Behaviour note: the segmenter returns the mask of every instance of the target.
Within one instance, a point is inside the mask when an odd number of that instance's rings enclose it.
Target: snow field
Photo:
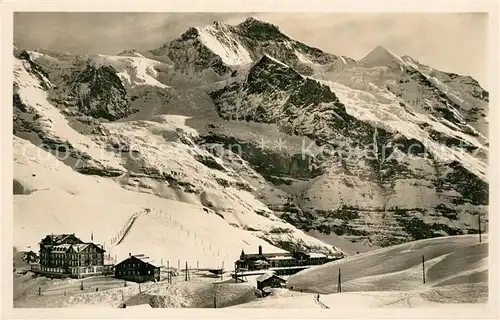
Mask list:
[[[230,32],[225,26],[221,26],[221,28],[217,29],[212,26],[207,26],[203,28],[197,28],[200,40],[206,47],[219,56],[220,56],[223,62],[228,65],[233,65],[248,64],[252,62],[249,52],[236,40],[234,38]]]

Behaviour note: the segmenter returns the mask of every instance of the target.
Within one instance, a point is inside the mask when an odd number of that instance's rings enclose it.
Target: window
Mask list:
[[[151,273],[150,269],[149,271],[148,269],[148,275],[152,274]]]

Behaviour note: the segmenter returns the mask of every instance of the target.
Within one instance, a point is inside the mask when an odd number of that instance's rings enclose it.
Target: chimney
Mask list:
[[[129,253],[129,257],[131,257],[131,253]]]
[[[262,255],[262,247],[263,246],[259,245],[258,250],[258,254],[261,255]]]

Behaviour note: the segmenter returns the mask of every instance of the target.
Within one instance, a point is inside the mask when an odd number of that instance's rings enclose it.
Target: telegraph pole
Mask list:
[[[188,279],[188,264],[186,260],[185,276],[185,281],[189,280]]]
[[[338,280],[338,291],[340,294],[342,290],[341,285],[341,270],[339,267]]]
[[[423,283],[425,284],[426,281],[425,276],[425,259],[423,254],[422,256],[422,269]]]
[[[214,299],[213,301],[214,305],[213,305],[215,309],[216,307],[216,284],[214,281],[213,285],[214,283],[214,288],[213,299]]]
[[[480,244],[482,242],[481,235],[481,218],[479,212],[478,214],[478,226],[479,240]]]

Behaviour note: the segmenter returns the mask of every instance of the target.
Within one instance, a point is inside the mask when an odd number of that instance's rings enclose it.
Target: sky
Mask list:
[[[486,13],[321,13],[146,13],[120,13],[50,12],[46,13],[30,12],[14,13],[14,43],[19,47],[27,49],[41,48],[65,52],[115,54],[127,49],[147,50],[156,48],[180,35],[191,26],[205,26],[215,21],[236,24],[250,16],[277,25],[282,32],[295,39],[330,53],[347,56],[357,60],[365,56],[376,46],[381,45],[400,56],[408,55],[420,62],[440,70],[471,76],[485,86],[488,80],[487,56],[488,52],[488,17]]]

